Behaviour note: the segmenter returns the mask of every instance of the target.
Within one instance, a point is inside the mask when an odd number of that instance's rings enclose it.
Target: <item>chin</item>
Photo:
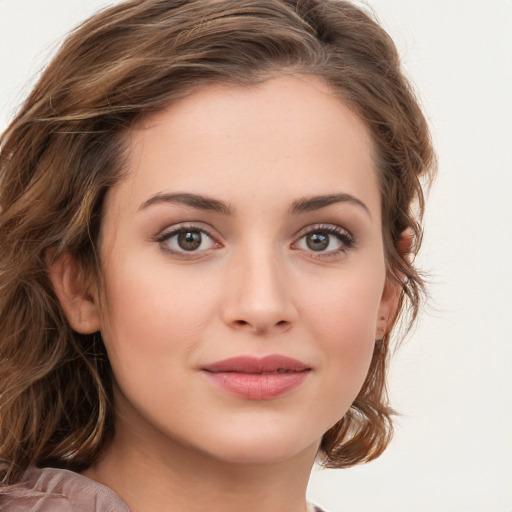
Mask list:
[[[265,432],[261,430],[257,432],[252,429],[241,433],[230,434],[219,439],[211,441],[209,452],[213,458],[232,464],[253,465],[279,464],[299,457],[310,456],[312,463],[315,458],[322,438],[308,439],[300,438],[287,432]]]

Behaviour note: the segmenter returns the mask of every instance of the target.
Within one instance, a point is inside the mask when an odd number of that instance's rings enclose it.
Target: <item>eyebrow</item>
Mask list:
[[[343,193],[339,193],[335,194],[331,194],[316,196],[300,198],[293,202],[290,208],[290,213],[295,214],[299,214],[318,210],[337,203],[350,203],[359,206],[368,214],[370,218],[372,217],[369,208],[359,199],[349,194]]]
[[[139,211],[143,210],[155,204],[168,203],[174,203],[183,204],[198,209],[217,212],[228,215],[234,213],[230,205],[219,200],[200,195],[189,193],[158,193],[147,200],[139,207]]]
[[[230,215],[234,213],[233,209],[229,204],[219,200],[202,195],[190,193],[165,193],[161,192],[154,195],[148,199],[139,207],[139,211],[146,209],[156,204],[167,203],[183,204],[198,209],[216,212],[221,214]],[[289,209],[290,214],[300,214],[315,211],[337,203],[350,203],[361,207],[371,218],[371,214],[367,206],[359,199],[347,193],[338,193],[316,196],[299,198],[293,201]]]

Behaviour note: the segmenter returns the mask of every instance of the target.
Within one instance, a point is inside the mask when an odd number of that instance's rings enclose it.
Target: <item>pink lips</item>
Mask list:
[[[239,356],[216,362],[207,366],[202,369],[207,378],[220,388],[232,394],[245,398],[255,400],[268,400],[284,394],[299,386],[306,378],[311,368],[299,361],[282,355],[270,355],[262,358],[258,358],[250,356]]]

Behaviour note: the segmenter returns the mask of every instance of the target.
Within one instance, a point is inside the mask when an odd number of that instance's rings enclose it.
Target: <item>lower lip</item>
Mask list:
[[[296,388],[305,380],[309,373],[308,369],[300,372],[293,372],[270,374],[258,374],[231,372],[213,372],[205,371],[203,372],[216,386],[229,393],[243,398],[255,400],[267,400],[275,398],[285,394]]]

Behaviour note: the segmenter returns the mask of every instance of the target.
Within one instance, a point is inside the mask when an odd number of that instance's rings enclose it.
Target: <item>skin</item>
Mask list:
[[[72,326],[83,333],[101,330],[115,376],[116,436],[102,458],[84,474],[112,488],[136,512],[167,510],[171,502],[173,511],[304,511],[307,481],[323,434],[346,413],[362,385],[371,359],[375,339],[382,337],[387,319],[393,317],[398,291],[387,281],[381,229],[380,198],[370,139],[364,124],[317,79],[298,76],[275,77],[255,87],[208,86],[147,120],[129,135],[128,175],[106,197],[100,240],[100,253],[105,279],[103,292],[85,293],[73,262],[64,257],[50,270],[54,284]],[[253,400],[229,394],[213,385],[201,370],[205,365],[237,355],[263,356],[279,353],[305,362],[311,369],[301,386],[271,400]],[[176,193],[196,194],[224,202],[230,213],[213,211],[161,198]],[[310,211],[290,212],[299,199],[343,193],[353,197]],[[176,236],[163,239],[170,229],[204,230],[199,250],[183,251]],[[319,250],[308,247],[308,232],[323,236],[329,245]],[[327,233],[326,229],[337,229],[343,236]]]

